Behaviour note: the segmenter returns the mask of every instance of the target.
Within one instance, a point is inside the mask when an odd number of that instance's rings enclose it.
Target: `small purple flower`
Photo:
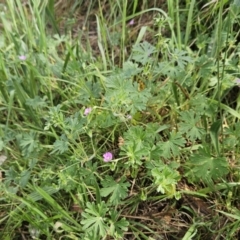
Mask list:
[[[25,55],[22,55],[18,56],[19,60],[25,61],[27,57]]]
[[[134,19],[132,19],[129,23],[130,26],[134,25]]]
[[[103,160],[104,162],[108,162],[112,160],[113,158],[113,154],[110,152],[105,152],[107,153],[103,154]]]
[[[92,110],[92,108],[88,107],[90,108],[86,108],[84,112],[84,115],[87,116]]]

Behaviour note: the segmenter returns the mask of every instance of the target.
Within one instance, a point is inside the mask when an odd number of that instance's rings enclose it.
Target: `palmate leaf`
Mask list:
[[[192,177],[194,181],[202,180],[208,182],[208,180],[215,180],[219,178],[224,177],[229,172],[227,159],[223,157],[212,157],[205,149],[201,149],[200,151],[192,156],[187,164],[190,170],[188,171],[186,175]]]
[[[109,199],[112,204],[117,204],[123,199],[127,197],[128,187],[131,185],[127,182],[125,182],[126,178],[125,177],[123,178],[118,182],[114,181],[114,180],[111,176],[107,176],[105,180],[101,183],[104,187],[100,190],[101,196],[105,197],[111,195],[110,199]]]
[[[25,170],[21,172],[19,182],[19,186],[23,188],[26,186],[29,181],[31,174],[32,173],[28,170]]]
[[[140,148],[140,145],[141,144],[133,142],[135,143],[130,144],[126,146],[125,146],[126,144],[125,143],[121,150],[120,155],[127,155],[129,159],[128,160],[125,164],[127,165],[125,166],[130,166],[130,165],[135,167],[138,165],[142,165],[142,160],[143,160],[145,156],[149,155],[149,152],[150,150],[148,145],[143,147],[144,148]]]
[[[114,109],[119,109],[120,107],[126,111],[130,112],[131,115],[134,115],[137,111],[141,111],[145,109],[147,105],[147,103],[151,96],[150,89],[145,89],[141,91],[138,90],[138,85],[137,83],[133,83],[132,80],[115,77],[116,78],[113,77],[111,78],[106,79],[106,84],[107,88],[105,96],[106,104],[110,104],[113,110]]]
[[[163,61],[163,62],[158,63],[156,67],[155,67],[153,71],[155,75],[156,74],[159,74],[159,72],[163,75],[170,76],[168,77],[175,78],[178,72],[179,72],[177,67],[173,65],[168,62]]]
[[[117,71],[110,76],[105,79],[106,92],[105,95],[105,101],[106,107],[109,107],[109,103],[114,111],[121,111],[128,112],[132,115],[136,114],[137,111],[145,110],[147,103],[151,97],[151,93],[150,89],[145,89],[140,91],[137,83],[133,81],[133,77],[140,71],[136,65],[131,62],[125,63],[125,64],[123,69]]]
[[[109,235],[117,237],[114,239],[122,239],[123,235],[123,233],[127,231],[128,229],[129,222],[124,218],[119,219],[120,215],[118,211],[112,210],[110,213],[110,220]]]
[[[143,148],[145,144],[146,136],[146,132],[145,132],[143,127],[141,126],[131,126],[125,134],[124,132],[124,140],[125,138],[126,145],[136,142],[138,144],[139,148]]]
[[[180,176],[178,171],[169,167],[170,166],[163,165],[163,167],[153,168],[151,172],[153,177],[154,177],[155,184],[158,186],[157,191],[162,193],[168,195],[168,197],[172,197],[176,195],[176,185],[179,180],[180,180]]]
[[[33,109],[40,108],[47,106],[46,99],[47,98],[42,98],[38,96],[35,96],[35,97],[31,99],[32,98],[27,99],[26,101],[26,105],[31,106]]]
[[[84,105],[87,105],[89,103],[89,99],[93,98],[97,98],[96,99],[100,97],[102,90],[101,86],[99,82],[94,82],[90,80],[85,80],[83,85],[82,83],[80,90],[79,88],[78,96],[75,100]]]
[[[143,64],[144,65],[150,61],[150,58],[149,58],[155,51],[156,53],[156,47],[155,47],[149,43],[145,41],[142,43],[141,43],[134,45],[133,50],[133,54],[132,59]]]
[[[83,226],[83,230],[93,231],[96,235],[101,235],[99,236],[104,237],[106,235],[108,227],[106,221],[108,220],[105,218],[106,212],[107,214],[108,209],[104,201],[98,204],[87,202],[86,206],[87,206],[86,210],[82,213],[83,221],[82,219],[81,223]]]
[[[128,131],[124,133],[125,146],[121,148],[126,151],[125,152],[129,151],[126,149],[132,149],[132,152],[137,153],[135,152],[139,152],[139,154],[143,154],[143,156],[149,154],[149,152],[153,150],[153,142],[158,138],[159,140],[159,134],[158,134],[162,129],[166,128],[166,125],[160,126],[160,128],[158,123],[148,123],[145,128],[142,126],[131,126],[128,130]]]
[[[53,149],[50,154],[56,153],[57,154],[61,154],[67,151],[68,150],[68,146],[69,144],[66,136],[64,135],[62,135],[60,139],[55,141],[53,145]]]
[[[16,137],[18,141],[22,151],[22,154],[25,156],[30,156],[28,155],[34,152],[34,151],[39,150],[39,142],[40,141],[36,140],[37,136],[37,134],[33,132],[29,132],[31,133],[18,134]]]
[[[179,125],[179,132],[186,135],[191,141],[195,141],[197,139],[201,139],[202,135],[205,134],[205,130],[202,128],[197,126],[199,123],[201,119],[201,116],[192,110],[188,110],[190,111],[185,111],[180,113],[180,116],[181,122]]]
[[[180,151],[179,152],[179,147],[183,147],[185,143],[185,140],[180,133],[172,132],[170,135],[169,140],[165,142],[160,142],[156,145],[160,147],[162,151],[162,155],[164,158],[168,158],[172,156],[172,155],[175,156],[179,155]]]
[[[129,129],[124,135],[125,144],[121,147],[121,150],[120,155],[126,155],[129,157],[129,161],[125,164],[128,165],[141,165],[143,161],[141,161],[144,157],[148,156],[152,148],[152,142],[154,141],[149,142],[147,141],[151,140],[148,136],[147,138],[147,133],[143,127],[141,126],[133,126],[129,128]]]
[[[124,79],[131,78],[131,77],[136,75],[140,73],[141,72],[141,68],[138,67],[138,64],[134,63],[130,61],[126,61],[128,62],[123,63],[123,69],[122,69],[123,71],[122,72]]]
[[[138,111],[142,111],[146,109],[147,103],[148,101],[151,97],[150,89],[145,88],[144,90],[140,91],[137,90],[138,87],[137,83],[134,83],[134,90],[129,92],[129,96],[130,102],[128,106],[125,108],[131,113],[129,114],[133,115]]]
[[[193,60],[189,55],[187,51],[179,50],[180,49],[175,49],[172,53],[171,58],[171,62],[172,62],[174,66],[176,62],[178,66],[182,71],[184,69],[187,64],[193,62]]]

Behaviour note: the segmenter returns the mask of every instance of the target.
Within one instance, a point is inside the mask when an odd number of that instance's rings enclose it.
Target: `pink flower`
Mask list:
[[[87,116],[92,110],[92,108],[88,107],[90,108],[86,108],[84,112],[84,115]]]
[[[18,56],[19,60],[25,61],[27,57],[25,55],[22,55]]]
[[[113,158],[113,154],[110,152],[105,152],[107,153],[103,154],[103,160],[104,162],[108,162],[112,160]]]
[[[134,19],[132,19],[129,23],[130,26],[134,25]]]

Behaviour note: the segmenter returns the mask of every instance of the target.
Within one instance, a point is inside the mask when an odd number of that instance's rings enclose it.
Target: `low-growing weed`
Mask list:
[[[27,1],[27,5],[21,5],[21,1],[10,0],[1,12],[2,30],[0,60],[0,105],[1,109],[0,130],[0,159],[1,239],[159,239],[174,238],[179,239],[193,239],[199,231],[199,239],[219,238],[224,236],[236,240],[239,229],[239,212],[231,212],[238,207],[236,203],[239,184],[239,98],[228,94],[239,87],[239,64],[236,56],[239,56],[239,30],[235,29],[239,21],[239,1],[228,4],[224,1],[213,2],[201,6],[195,1],[188,1],[185,5],[180,1],[167,1],[165,11],[152,6],[139,12],[140,2],[136,1],[131,5],[126,1],[110,1],[111,14],[107,15],[104,6],[100,6],[96,20],[99,56],[85,50],[89,43],[81,43],[69,33],[61,33],[54,15],[54,1]],[[135,42],[129,42],[128,34],[140,18],[151,11],[153,15],[149,27],[141,26]],[[210,26],[202,22],[207,17],[214,20]],[[205,11],[211,4],[215,7],[209,15]],[[52,26],[52,31],[45,31],[46,21]],[[154,33],[150,41],[144,37],[149,33]],[[113,36],[119,27],[120,31],[114,42]],[[216,213],[216,217],[206,216],[211,211]],[[76,0],[74,9],[80,4]],[[116,65],[116,53],[119,60]],[[116,47],[120,48],[117,54]]]

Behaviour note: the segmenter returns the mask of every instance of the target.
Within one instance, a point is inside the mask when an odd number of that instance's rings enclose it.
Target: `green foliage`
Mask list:
[[[39,151],[40,149],[38,148],[40,148],[38,140],[36,140],[37,137],[35,132],[29,132],[31,133],[18,134],[16,137],[17,140],[20,147],[22,151],[22,155],[27,157],[34,153],[35,151]]]
[[[85,211],[82,214],[83,219],[80,224],[83,224],[83,229],[87,230],[95,236],[97,236],[106,237],[107,235],[112,236],[118,239],[122,237],[124,231],[127,231],[127,226],[128,228],[129,223],[123,218],[119,220],[119,216],[116,211],[112,210],[109,216],[108,213],[109,208],[107,207],[105,202],[102,202],[98,204],[91,203],[87,202]]]
[[[152,171],[152,175],[154,179],[155,183],[158,187],[157,186],[157,191],[167,195],[169,197],[176,197],[176,199],[179,199],[180,197],[178,193],[176,191],[176,185],[177,183],[180,179],[181,178],[178,172],[178,171],[175,170],[165,165],[163,165],[162,168],[153,168]]]
[[[62,135],[59,140],[56,140],[53,145],[53,152],[52,150],[51,154],[58,153],[56,154],[61,154],[67,151],[68,150],[68,146],[69,144],[67,139],[65,135]]]
[[[160,7],[155,0],[155,7],[145,1],[109,1],[102,6],[100,1],[91,1],[87,4],[76,0],[71,6],[71,14],[58,16],[59,1],[32,1],[10,0],[0,4],[1,31],[0,42],[0,107],[1,111],[0,126],[0,195],[1,203],[0,210],[2,214],[0,239],[36,238],[41,239],[140,239],[191,238],[198,232],[198,238],[205,239],[204,231],[211,229],[209,238],[234,238],[239,226],[239,216],[226,212],[237,207],[239,172],[240,119],[239,84],[239,16],[240,10],[238,1],[210,1],[206,3],[193,0],[184,2],[169,0]],[[237,221],[210,218],[207,222],[198,216],[201,207],[196,211],[185,204],[189,195],[203,196],[217,201],[205,201],[213,208],[222,209],[220,213]],[[177,209],[178,213],[174,217],[191,215],[182,231],[174,229],[173,221],[165,221]],[[77,32],[74,27],[78,9],[87,13],[83,22],[76,22]],[[212,229],[220,222],[225,223],[217,237]],[[154,15],[155,26],[141,24],[149,17]],[[112,154],[113,159],[106,161],[103,156],[106,152]],[[177,202],[184,195],[181,208],[175,207]],[[164,219],[159,225],[159,215]],[[96,21],[92,20],[89,16],[96,16]],[[63,9],[69,6],[66,0]],[[164,222],[171,226],[164,227]],[[166,12],[161,9],[167,7]]]
[[[219,144],[219,133],[222,126],[222,120],[219,120],[215,122],[211,125],[210,131],[210,135],[212,142],[213,145],[218,155],[220,155]]]
[[[155,47],[149,43],[145,41],[142,43],[141,43],[134,45],[132,50],[133,52],[133,54],[132,59],[144,65],[148,63],[149,63],[149,57],[156,52],[156,47]]]
[[[202,181],[207,182],[211,180],[216,180],[221,178],[225,176],[229,171],[228,167],[228,163],[225,157],[214,157],[204,148],[200,149],[198,153],[193,154],[190,159],[187,163],[187,167],[189,168],[187,175],[188,176],[195,181],[204,180]]]
[[[107,220],[106,216],[105,216],[108,210],[107,206],[106,206],[105,202],[102,202],[96,205],[93,203],[87,202],[86,205],[87,208],[86,209],[82,214],[83,219],[81,222],[82,225],[83,223],[83,229],[85,229],[89,231],[93,231],[97,236],[98,234],[102,237],[104,237],[106,235],[108,226],[107,225]]]
[[[32,98],[27,99],[26,101],[26,105],[30,106],[34,109],[46,107],[47,106],[46,99],[47,98],[42,98],[38,96],[35,96],[35,97],[31,99]]]
[[[121,218],[119,221],[119,215],[116,210],[115,212],[113,209],[110,214],[110,218],[109,235],[115,237],[117,239],[121,238],[126,231],[128,230],[129,223],[125,218]]]
[[[133,82],[131,78],[137,71],[135,64],[130,63],[126,68],[126,72],[124,68],[120,72],[115,74],[113,73],[111,77],[106,78],[106,85],[107,89],[105,94],[105,98],[107,106],[111,105],[111,109],[115,112],[120,113],[124,113],[128,112],[133,116],[137,111],[141,111],[146,109],[148,100],[151,96],[150,89],[144,89],[143,91],[139,91],[138,86],[135,82]]]
[[[163,142],[159,142],[158,145],[161,148],[162,152],[162,156],[165,158],[169,158],[172,156],[176,156],[180,154],[180,150],[179,147],[183,147],[184,146],[186,141],[182,136],[180,133],[174,131],[170,133],[169,138],[167,141]]]
[[[201,126],[201,114],[200,116],[199,112],[195,112],[192,110],[188,110],[190,111],[185,111],[180,113],[180,117],[179,132],[183,133],[181,134],[186,134],[186,136],[190,141],[194,141],[198,139],[202,139],[202,136],[207,133],[205,131]]]
[[[115,182],[113,178],[109,176],[107,176],[102,182],[103,188],[100,189],[101,196],[106,197],[110,195],[112,196],[109,198],[109,202],[114,205],[119,204],[121,201],[122,200],[127,197],[128,193],[128,187],[131,185],[127,182],[124,182],[127,180],[124,178],[117,182]]]
[[[87,79],[81,87],[78,92],[78,96],[77,97],[78,102],[82,104],[82,105],[86,105],[90,103],[89,102],[96,100],[94,99],[99,99],[102,93],[102,89],[103,90],[100,83],[98,82],[94,82],[93,80],[89,79],[89,80]]]
[[[232,125],[225,129],[224,133],[225,137],[224,138],[224,142],[223,144],[227,149],[232,150],[236,149],[236,146],[238,146],[240,138],[240,123],[238,122],[239,123],[230,124]]]
[[[135,168],[139,165],[142,165],[144,159],[149,159],[151,156],[154,160],[159,158],[161,153],[162,153],[161,149],[157,147],[154,143],[159,137],[158,136],[158,132],[162,129],[157,125],[159,124],[154,124],[148,123],[145,128],[141,126],[133,126],[129,128],[127,132],[124,133],[125,144],[121,147],[121,150],[120,155],[127,155],[128,157],[128,161],[126,162],[126,166],[131,166]]]

